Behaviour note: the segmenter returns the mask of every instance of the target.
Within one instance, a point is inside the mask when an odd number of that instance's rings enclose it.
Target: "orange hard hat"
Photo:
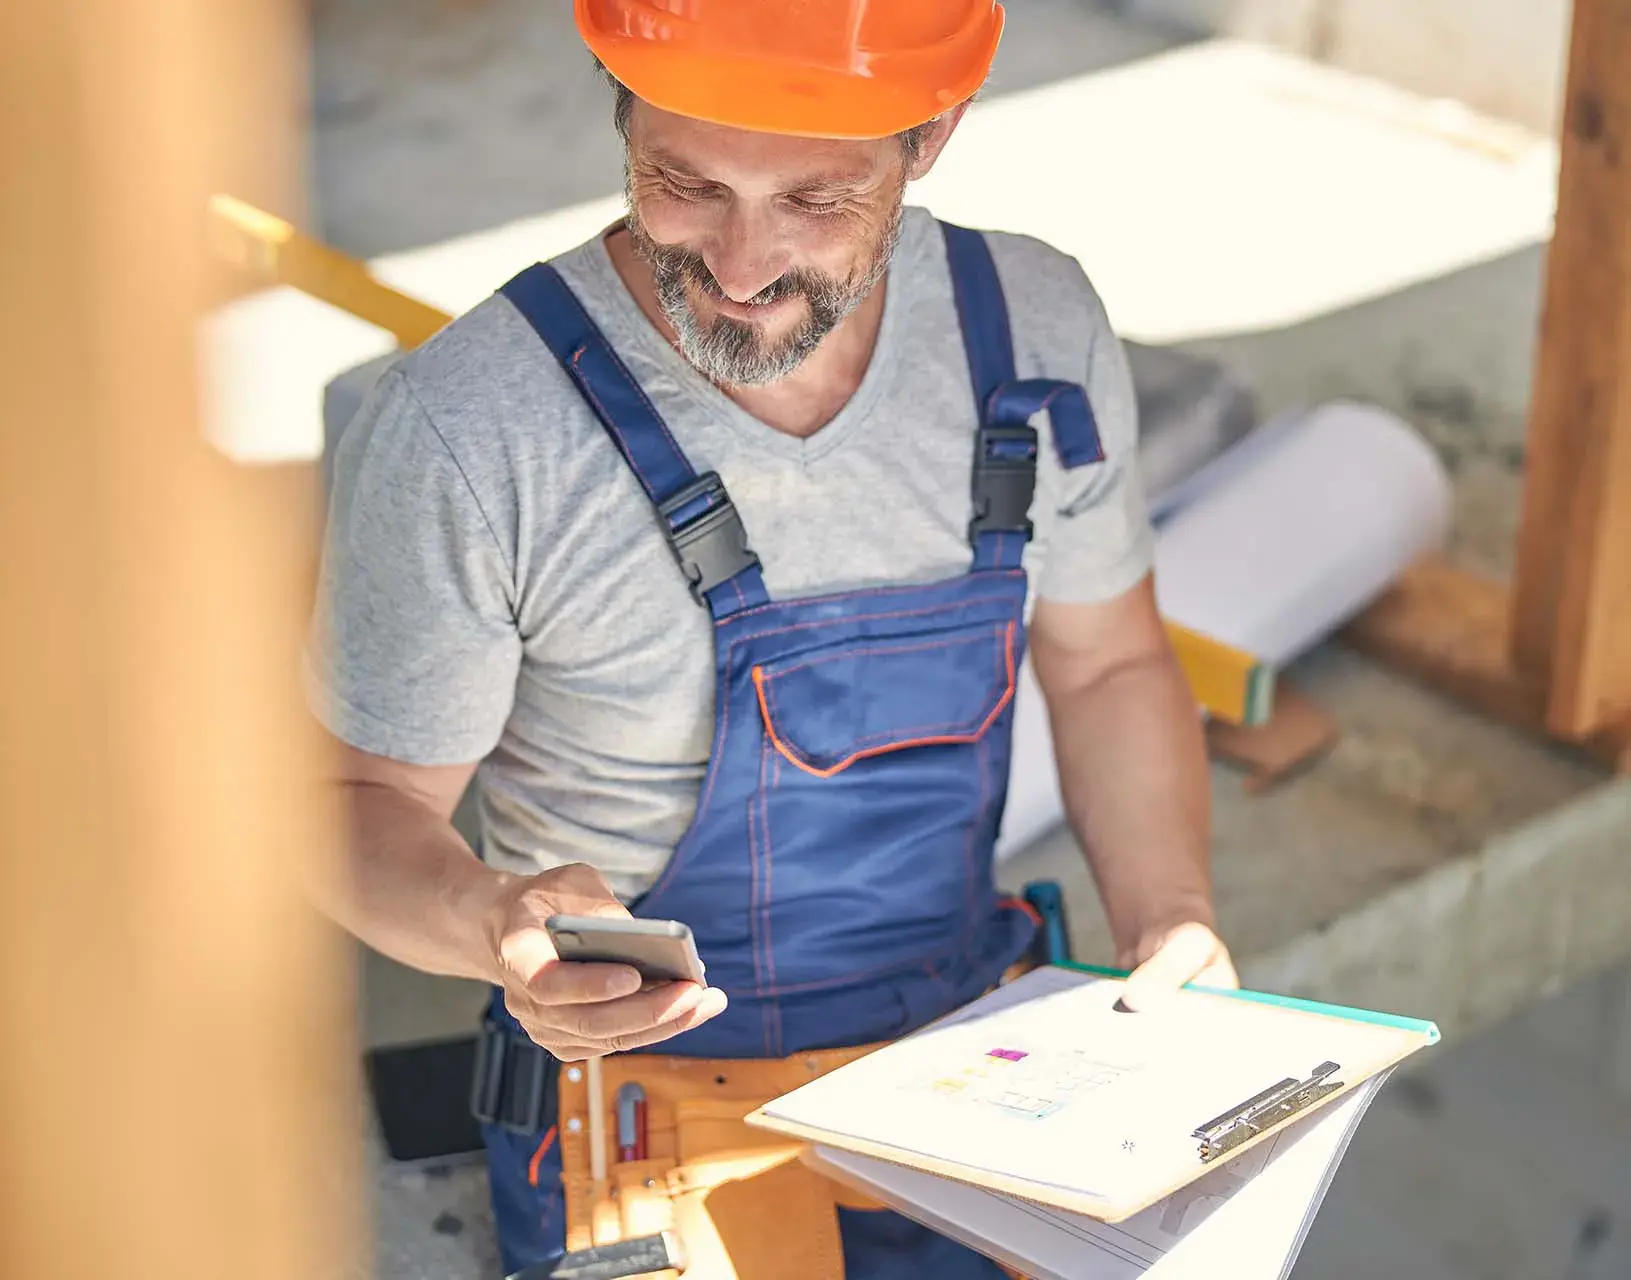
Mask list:
[[[613,77],[644,101],[675,114],[756,131],[834,138],[881,138],[921,124],[971,97],[985,80],[1000,39],[1005,13],[996,0],[574,0],[576,21],[583,39]]]

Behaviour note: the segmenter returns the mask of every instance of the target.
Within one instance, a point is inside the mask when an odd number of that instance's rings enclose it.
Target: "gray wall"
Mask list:
[[[1275,44],[1340,67],[1384,79],[1429,96],[1456,99],[1478,110],[1553,133],[1558,123],[1571,7],[1568,0],[1121,0],[1125,12],[1188,29],[1228,34]]]

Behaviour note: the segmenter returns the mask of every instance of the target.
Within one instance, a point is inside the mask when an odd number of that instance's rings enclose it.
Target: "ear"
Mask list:
[[[912,181],[924,177],[930,172],[967,110],[969,103],[965,102],[935,118],[924,136],[916,159],[908,170],[907,180]]]

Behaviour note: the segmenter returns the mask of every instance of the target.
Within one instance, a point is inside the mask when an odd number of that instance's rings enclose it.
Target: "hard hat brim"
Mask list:
[[[960,79],[947,83],[902,85],[900,80],[814,66],[793,66],[715,52],[703,53],[584,32],[585,41],[610,73],[641,100],[670,113],[715,124],[758,132],[831,139],[876,139],[890,136],[924,123],[970,99],[982,85],[1001,36],[1001,9],[990,29],[988,50]]]

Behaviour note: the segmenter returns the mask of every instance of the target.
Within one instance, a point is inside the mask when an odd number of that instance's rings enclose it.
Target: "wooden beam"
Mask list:
[[[1564,117],[1556,229],[1551,245],[1525,471],[1525,494],[1513,588],[1513,657],[1520,669],[1547,687],[1544,722],[1556,735],[1577,739],[1631,716],[1631,0],[1576,0]]]
[[[267,157],[293,154],[299,34],[294,8],[268,0],[6,0],[0,7],[1,153],[13,180],[0,204],[0,380],[8,394],[0,447],[0,978],[0,1276],[44,1280],[115,1274],[125,1280],[268,1280],[366,1274],[359,1227],[365,1221],[349,946],[304,906],[296,872],[337,865],[338,825],[319,785],[320,745],[300,702],[294,657],[307,601],[310,533],[288,517],[285,498],[208,447],[197,414],[196,328],[210,286],[199,227],[206,193],[225,181],[278,195]]]
[[[447,314],[378,280],[364,263],[303,234],[289,222],[233,196],[215,194],[208,203],[208,232],[213,250],[223,260],[264,282],[290,285],[391,332],[403,349],[410,349],[427,340],[452,318]]]
[[[1505,584],[1466,573],[1435,557],[1410,568],[1388,592],[1344,629],[1340,637],[1361,652],[1431,686],[1475,710],[1540,736],[1548,736],[1546,687],[1540,678],[1515,665],[1510,652],[1510,596]],[[1590,756],[1624,773],[1631,773],[1631,721],[1630,717],[1587,736],[1577,744]]]

